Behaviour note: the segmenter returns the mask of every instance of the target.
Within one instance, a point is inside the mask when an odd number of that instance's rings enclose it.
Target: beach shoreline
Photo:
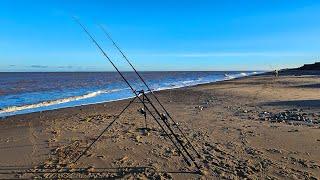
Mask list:
[[[113,173],[108,172],[65,173],[62,177],[115,177],[124,178],[132,176],[137,177],[169,176],[178,179],[206,177],[210,179],[215,178],[285,178],[304,178],[319,177],[320,161],[320,151],[319,106],[320,96],[318,92],[319,74],[312,76],[305,76],[301,71],[298,77],[296,73],[290,74],[282,73],[279,78],[275,78],[269,73],[253,76],[174,89],[163,90],[155,92],[184,130],[201,153],[204,159],[202,163],[206,172],[202,175],[172,172],[192,171],[175,153],[171,144],[163,138],[159,129],[150,117],[147,124],[156,131],[147,136],[142,135],[139,128],[144,127],[143,117],[136,112],[140,104],[134,104],[128,111],[102,139],[89,152],[74,168],[91,167],[96,171],[100,168],[110,167],[115,168],[128,166],[133,167],[148,166],[156,169],[156,173],[136,172],[129,172],[122,175],[121,171]],[[17,168],[4,175],[5,170],[0,170],[0,178],[17,177],[21,178],[40,177],[61,177],[53,173],[17,173],[20,167],[41,170],[40,165],[45,165],[59,169],[53,162],[63,162],[72,154],[82,150],[122,109],[130,99],[117,101],[24,114],[5,117],[0,120],[1,135],[0,166],[11,166]],[[69,146],[74,142],[78,142],[81,146],[77,147]],[[57,153],[58,150],[65,150],[69,148],[68,153],[64,151]]]
[[[54,99],[50,101],[38,102],[34,104],[26,104],[19,106],[12,106],[1,108],[0,109],[0,118],[2,118],[23,114],[28,114],[36,112],[42,112],[50,110],[54,110],[73,107],[91,105],[111,102],[130,99],[134,97],[134,95],[117,99],[113,99],[99,102],[95,102],[79,104],[70,106],[66,106],[63,104],[70,102],[69,100],[73,98],[76,102],[79,97],[84,97],[89,96],[93,94],[100,94],[101,90],[97,91],[91,92],[87,92],[87,94],[76,96],[67,97],[62,99]],[[216,79],[211,82],[204,82],[196,83],[189,85],[180,86],[164,87],[158,88],[157,90],[153,90],[153,92],[157,92],[159,91],[175,89],[187,87],[191,87],[204,84],[208,84],[213,83],[235,79],[262,74],[264,73],[262,72],[250,72],[252,73],[247,72],[245,74],[241,73],[228,76],[221,79]],[[109,92],[119,91],[121,89],[112,89],[107,91]],[[59,105],[60,104],[63,106],[59,107],[50,107],[54,105]],[[44,108],[44,110],[36,110],[39,108]],[[126,89],[130,89],[128,88],[123,88]]]

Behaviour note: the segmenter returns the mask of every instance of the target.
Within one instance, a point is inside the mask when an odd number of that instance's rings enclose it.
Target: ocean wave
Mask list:
[[[258,74],[258,72],[253,72],[249,73],[241,72],[243,73],[233,74],[227,74],[223,75],[226,77],[223,79],[228,80],[230,80],[236,78],[245,77],[246,76],[250,76],[254,74]]]
[[[40,111],[43,110],[58,109],[64,107],[70,107],[89,104],[94,104],[104,102],[115,101],[117,100],[130,98],[132,94],[128,91],[121,92],[117,93],[119,91],[127,90],[130,88],[120,88],[122,89],[105,90],[101,90],[93,92],[88,93],[83,95],[75,96],[53,100],[41,102],[39,103],[29,104],[18,106],[10,106],[0,109],[0,117],[5,116],[9,116],[17,114],[21,114]],[[236,73],[230,73],[213,77],[209,77],[203,78],[202,77],[193,79],[183,79],[177,80],[173,82],[169,82],[155,83],[151,85],[153,91],[159,91],[169,89],[173,89],[185,87],[193,86],[201,84],[209,83],[221,81],[248,76],[255,74],[259,74],[262,72],[240,72]],[[104,101],[104,94],[112,93],[115,92],[115,96],[109,97]],[[136,85],[141,88],[141,85]]]
[[[230,80],[235,78],[235,76],[226,74],[224,75],[225,79],[224,77],[225,80]]]
[[[101,94],[108,93],[117,92],[125,89],[114,89],[112,90],[101,90],[78,96],[69,97],[55,100],[42,102],[34,104],[30,104],[21,106],[16,106],[6,107],[0,110],[0,114],[5,113],[9,113],[22,110],[31,109],[49,106],[65,103],[73,101],[75,101],[90,98],[97,96]]]
[[[165,83],[165,86],[152,89],[154,90],[152,91],[159,91],[163,90],[180,88],[185,87],[193,86],[201,84],[216,82],[220,81],[229,80],[242,77],[254,75],[252,74],[258,74],[258,72],[247,73],[241,72],[243,73],[233,74],[226,74],[225,73],[224,78],[219,78],[212,80],[204,80],[203,78],[199,78],[194,80],[190,80],[178,81],[174,83]]]
[[[154,87],[151,89],[154,91],[158,91],[170,89],[174,89],[184,87],[191,86],[199,84],[205,83],[207,82],[202,79],[204,78],[197,78],[199,79],[191,80],[183,80],[172,83],[173,82],[169,83],[164,83],[164,86],[156,88]]]
[[[201,78],[199,78],[195,80],[186,80],[181,82],[181,83],[186,85],[189,84],[193,84],[199,82],[200,82],[204,79]]]

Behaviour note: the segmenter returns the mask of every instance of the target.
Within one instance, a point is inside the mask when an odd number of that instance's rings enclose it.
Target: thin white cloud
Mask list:
[[[40,65],[32,65],[29,67],[34,68],[48,68],[48,66]]]
[[[136,54],[139,55],[146,56],[165,57],[253,57],[251,56],[258,57],[295,57],[300,56],[298,57],[309,56],[313,55],[309,53],[293,52],[192,52],[190,53],[150,53]]]

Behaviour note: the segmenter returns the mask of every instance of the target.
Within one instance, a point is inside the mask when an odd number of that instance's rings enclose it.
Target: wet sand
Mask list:
[[[320,178],[320,76],[298,72],[283,74],[278,78],[268,75],[264,75],[177,89],[161,91],[156,93],[191,141],[203,158],[197,161],[202,167],[201,175],[192,172],[197,168],[188,166],[178,154],[174,147],[151,117],[147,119],[148,126],[152,130],[147,134],[141,131],[145,124],[143,116],[136,111],[142,104],[135,103],[120,118],[82,158],[75,164],[70,163],[112,120],[125,106],[129,100],[48,111],[9,117],[0,121],[0,178],[33,178],[37,177],[54,178],[87,178],[91,177],[118,178],[130,178],[199,179],[218,179],[222,178],[231,179],[312,179]]]

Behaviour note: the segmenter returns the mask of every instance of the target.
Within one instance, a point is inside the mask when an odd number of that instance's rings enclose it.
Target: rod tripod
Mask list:
[[[144,90],[140,90],[142,91],[139,91],[139,95],[143,96],[142,97],[142,101],[143,107],[138,110],[138,112],[139,112],[144,116],[144,120],[145,126],[144,130],[147,131],[149,130],[147,123],[147,116],[146,107],[146,103],[148,103],[146,96],[145,98],[146,94],[145,95]],[[138,103],[140,103],[139,101]]]
[[[135,100],[143,104],[143,108],[138,111],[144,115],[146,130],[147,128],[147,113],[151,116],[153,120],[157,123],[166,136],[166,138],[170,140],[177,150],[179,155],[183,158],[186,163],[190,166],[194,165],[197,169],[198,174],[200,171],[200,167],[196,161],[195,156],[200,159],[201,157],[189,140],[188,138],[179,127],[172,117],[164,107],[140,75],[134,68],[133,66],[125,56],[108,34],[109,39],[111,39],[113,43],[125,58],[130,65],[134,70],[148,90],[148,94],[144,90],[136,91],[113,62],[97,42],[84,26],[75,17],[75,20],[82,28],[89,37],[101,52],[116,70],[135,96],[129,103],[109,124],[80,155],[76,159],[73,163],[76,163],[98,140],[112,125],[125,111]],[[148,95],[149,94],[151,94],[161,108],[159,110]]]
[[[145,92],[143,90],[137,92],[137,96],[130,100],[129,102],[121,112],[117,115],[114,118],[106,127],[89,145],[74,161],[73,163],[75,163],[84,155],[85,155],[88,150],[100,139],[103,134],[107,132],[107,130],[111,128],[111,127],[124,113],[131,105],[137,101],[143,105],[143,108],[138,109],[138,112],[142,114],[144,116],[145,124],[145,131],[149,131],[150,130],[147,125],[147,113],[155,120],[162,130],[166,136],[165,137],[170,140],[177,150],[179,155],[181,155],[186,163],[190,166],[193,164],[199,172],[200,168],[195,160],[188,150],[188,142],[187,144],[183,143],[183,140],[179,134],[175,133],[172,126],[168,120],[168,118],[163,114],[161,114],[159,118],[156,118],[154,112],[151,112],[150,107],[154,106]]]

